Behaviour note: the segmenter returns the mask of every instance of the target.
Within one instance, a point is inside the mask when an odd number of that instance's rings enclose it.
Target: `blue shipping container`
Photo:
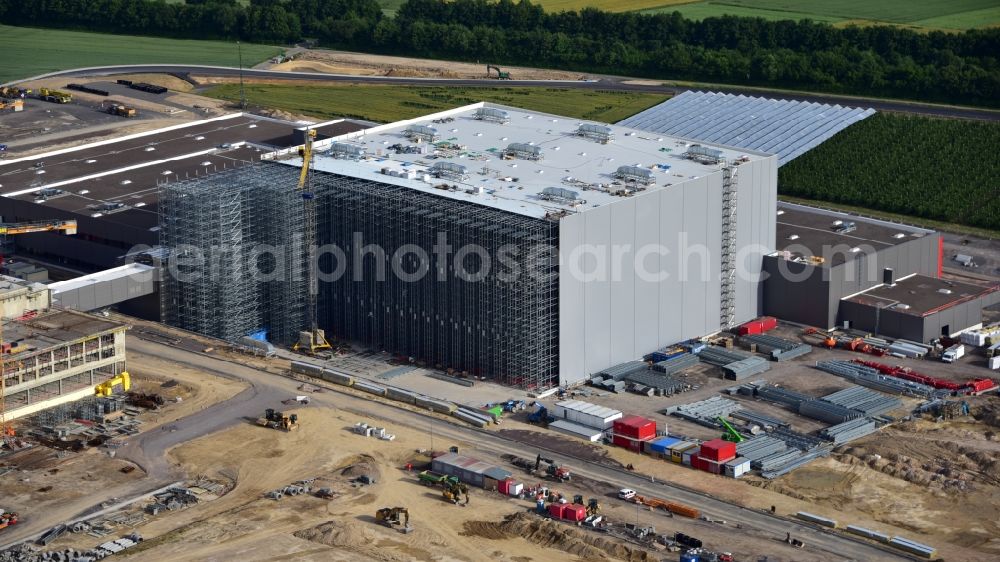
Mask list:
[[[668,448],[673,445],[682,441],[678,438],[664,436],[653,440],[644,446],[647,451],[659,454],[669,454]]]

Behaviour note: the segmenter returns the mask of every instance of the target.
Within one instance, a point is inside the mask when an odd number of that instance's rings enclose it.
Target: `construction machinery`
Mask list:
[[[4,99],[0,99],[0,111],[4,111],[9,110],[14,112],[18,112],[23,111],[24,107],[24,103],[22,99],[12,99],[8,100]]]
[[[430,486],[439,486],[450,487],[451,485],[459,483],[458,477],[450,476],[434,472],[429,470],[425,470],[418,474],[418,480],[425,485]]]
[[[511,80],[512,78],[509,72],[503,71],[498,67],[493,65],[487,65],[487,78],[494,78],[498,80]],[[492,71],[496,71],[496,75],[495,78],[492,74]]]
[[[409,516],[408,509],[404,507],[387,507],[378,510],[375,515],[376,521],[380,522],[390,528],[396,525],[401,525],[404,533],[411,531],[409,524]]]
[[[116,386],[120,385],[123,392],[128,392],[131,388],[130,374],[126,371],[111,379],[95,386],[95,396],[108,397],[112,395]]]
[[[588,503],[586,507],[588,516],[595,516],[601,514],[601,506],[597,498],[591,498]]]
[[[298,417],[296,414],[286,416],[281,412],[268,408],[265,412],[264,416],[256,420],[257,424],[263,427],[268,427],[274,429],[279,429],[288,432],[294,431],[299,428]]]
[[[11,525],[18,524],[18,514],[13,512],[4,512],[0,509],[0,530],[4,529]]]
[[[73,220],[54,220],[50,221],[41,221],[17,223],[0,223],[0,266],[2,266],[9,236],[40,232],[61,231],[68,235],[74,235],[77,231],[77,222]],[[5,390],[6,386],[6,371],[4,357],[5,353],[0,353],[0,439],[10,449],[14,449],[16,443],[15,439],[16,435],[13,427],[9,425],[6,415]],[[0,349],[4,349],[3,342],[3,323],[6,319],[0,313]],[[11,352],[14,348],[9,348],[7,353]]]
[[[725,432],[721,437],[725,440],[735,443],[740,443],[746,440],[733,426],[720,416],[716,419],[723,425]]]
[[[133,107],[129,106],[122,102],[115,100],[104,100],[101,105],[101,110],[106,113],[127,118],[133,118],[137,116],[137,110]]]
[[[68,93],[56,90],[52,90],[45,88],[40,88],[38,96],[40,100],[62,104],[70,103],[72,100],[72,95]]]
[[[21,98],[22,99],[32,94],[32,90],[28,89],[11,86],[4,87],[0,87],[0,97],[11,99]]]
[[[458,482],[454,482],[445,487],[442,493],[444,499],[456,505],[460,503],[460,497],[464,495],[465,501],[464,505],[468,505],[470,500],[468,488],[464,483]]]
[[[302,160],[302,166],[297,189],[302,198],[304,214],[304,242],[306,247],[311,249],[316,246],[316,237],[317,221],[315,195],[310,188],[310,180],[313,157],[313,144],[317,136],[317,131],[313,129],[307,129],[303,146],[298,150]],[[299,333],[299,340],[293,346],[293,351],[301,351],[314,354],[321,350],[328,350],[332,347],[325,337],[324,332],[318,328],[317,312],[318,278],[313,259],[310,254],[308,269],[308,299],[306,308],[307,320],[306,330]]]
[[[544,473],[546,476],[562,482],[568,482],[571,478],[571,472],[569,468],[557,464],[553,459],[543,458],[539,455],[537,455],[533,473],[538,474],[540,469],[541,461],[547,463]]]

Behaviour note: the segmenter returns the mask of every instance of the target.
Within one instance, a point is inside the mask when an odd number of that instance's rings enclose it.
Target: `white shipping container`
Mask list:
[[[556,403],[551,410],[553,417],[589,427],[603,430],[610,428],[615,420],[623,417],[622,412],[593,404],[575,400],[567,400]]]
[[[995,370],[1000,369],[1000,355],[992,357],[988,361],[988,369]]]
[[[523,483],[513,483],[509,485],[508,491],[508,495],[513,496],[517,496],[521,494],[523,490]]]
[[[738,478],[750,471],[750,461],[742,457],[738,457],[725,463],[725,475],[734,478]]]

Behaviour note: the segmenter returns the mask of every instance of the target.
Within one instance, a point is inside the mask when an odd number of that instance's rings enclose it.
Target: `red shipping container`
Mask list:
[[[722,469],[723,463],[717,462],[707,459],[702,458],[701,461],[704,470],[713,474],[717,474],[724,473],[724,470]]]
[[[764,333],[777,327],[777,320],[772,317],[762,317],[743,324],[737,327],[737,335],[743,336],[746,335],[752,335]]]
[[[509,478],[498,482],[498,492],[505,495],[509,495],[509,486],[515,481]]]
[[[551,517],[556,518],[562,518],[562,514],[564,505],[570,505],[568,504],[553,503],[548,506],[548,510]]]
[[[643,440],[651,439],[656,437],[656,425],[655,421],[639,416],[631,415],[622,418],[613,422],[613,432],[629,438]]]
[[[700,457],[696,455],[692,455],[690,460],[690,464],[693,469],[703,470],[703,462]]]
[[[586,508],[585,506],[578,504],[567,504],[563,506],[562,518],[571,521],[582,521],[587,517]]]
[[[736,457],[736,444],[722,439],[713,439],[702,444],[700,450],[700,455],[706,459],[718,462],[726,462]]]
[[[633,439],[616,434],[613,434],[612,441],[614,445],[636,452],[642,453],[642,445],[644,441]]]

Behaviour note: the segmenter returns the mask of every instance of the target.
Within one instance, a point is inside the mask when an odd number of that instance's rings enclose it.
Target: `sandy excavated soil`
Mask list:
[[[272,70],[349,74],[365,76],[422,77],[470,79],[486,78],[486,63],[479,64],[387,56],[335,51],[314,50],[304,52],[295,60],[272,66]],[[516,67],[502,67],[503,71],[511,73],[512,78],[519,80],[574,80],[585,79],[587,75],[577,72]]]

